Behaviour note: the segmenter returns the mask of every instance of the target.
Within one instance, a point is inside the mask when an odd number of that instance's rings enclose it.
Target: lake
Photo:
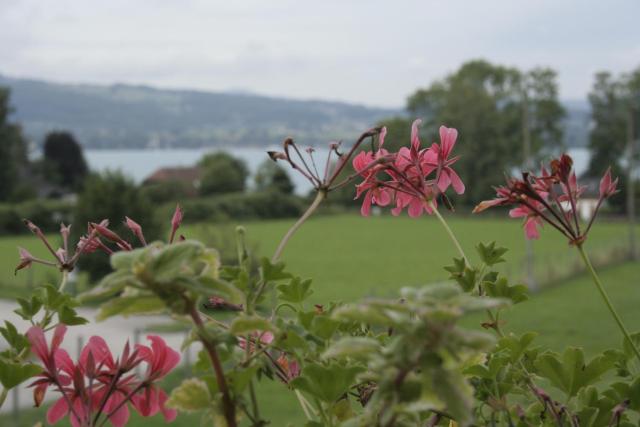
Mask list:
[[[273,146],[265,149],[252,147],[239,148],[167,149],[111,150],[85,150],[84,153],[90,168],[95,171],[118,170],[131,177],[135,182],[139,183],[159,168],[175,166],[190,166],[195,164],[204,154],[219,151],[225,151],[229,152],[245,161],[253,175],[261,163],[269,158],[266,152],[270,150],[278,150],[282,148]],[[578,175],[582,174],[587,168],[590,155],[587,148],[575,148],[568,151],[573,158],[576,171]],[[289,174],[295,186],[296,194],[306,194],[312,189],[311,185],[303,176],[288,169]],[[324,149],[316,149],[314,155],[319,167],[323,167],[328,151]],[[249,180],[251,185],[254,180]]]

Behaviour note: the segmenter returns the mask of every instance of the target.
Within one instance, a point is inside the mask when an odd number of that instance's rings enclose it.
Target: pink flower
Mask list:
[[[253,352],[255,347],[255,343],[259,342],[260,344],[267,345],[271,344],[275,338],[272,332],[268,331],[255,331],[250,334],[250,342],[249,346],[250,352]],[[246,339],[243,337],[238,337],[238,344],[242,349],[246,349]]]
[[[180,354],[169,347],[161,337],[154,335],[150,335],[146,337],[151,341],[151,347],[137,344],[136,349],[141,359],[147,363],[147,371],[146,376],[148,380],[157,380],[162,378],[177,366],[180,360]]]
[[[35,259],[31,254],[30,252],[25,249],[21,247],[18,247],[20,262],[15,269],[14,274],[17,274],[18,271],[25,268],[29,268],[31,266]]]
[[[183,212],[179,204],[177,204],[171,221],[171,235],[170,233],[169,243],[173,243],[175,236],[176,231],[177,231],[181,224],[183,219]]]
[[[384,126],[380,133],[378,150],[374,153],[364,151],[355,156],[352,162],[354,169],[365,179],[362,183],[356,186],[356,194],[355,199],[357,199],[364,193],[363,203],[361,209],[362,216],[369,216],[372,205],[385,206],[389,205],[392,200],[392,191],[388,188],[384,187],[384,183],[379,182],[375,178],[375,174],[385,167],[381,164],[374,163],[389,154],[382,147],[387,130]]]
[[[301,371],[300,366],[296,359],[289,357],[288,358],[284,352],[277,358],[276,362],[284,375],[285,375],[287,383],[292,380],[299,376]]]
[[[176,418],[177,412],[164,407],[168,396],[154,382],[164,377],[176,366],[180,359],[179,353],[169,348],[161,338],[156,336],[148,336],[152,342],[151,347],[139,346],[131,353],[128,342],[119,358],[114,358],[105,341],[100,337],[93,335],[82,350],[77,364],[75,366],[66,352],[59,348],[66,330],[65,325],[59,325],[55,330],[50,347],[48,346],[42,328],[32,327],[27,334],[33,350],[44,365],[45,370],[33,384],[35,405],[40,404],[48,387],[54,385],[62,395],[51,407],[47,414],[47,421],[52,425],[68,415],[72,426],[77,427],[91,425],[103,415],[116,427],[122,427],[127,423],[130,413],[127,404],[130,401],[135,409],[143,416],[151,416],[161,411],[168,422]],[[135,375],[129,374],[137,365],[144,361],[148,364],[145,379],[137,379]]]
[[[129,228],[142,244],[142,245],[146,246],[147,245],[142,229],[142,227],[137,223],[131,219],[129,217],[125,216],[125,225]]]
[[[436,169],[439,173],[437,177],[437,186],[441,192],[445,192],[451,185],[457,194],[463,194],[465,190],[465,185],[455,171],[451,167],[460,157],[449,158],[450,155],[455,145],[458,133],[456,129],[442,126],[439,129],[441,144],[434,143],[429,149],[425,157],[425,161]]]
[[[604,175],[600,181],[599,190],[599,194],[601,199],[605,199],[616,193],[617,189],[618,179],[612,180],[611,172],[611,168],[609,167]]]
[[[526,206],[523,205],[512,209],[509,212],[510,217],[515,218],[525,218],[524,225],[525,234],[526,238],[530,240],[539,238],[539,232],[538,228],[543,226],[543,222],[539,215],[534,211]]]

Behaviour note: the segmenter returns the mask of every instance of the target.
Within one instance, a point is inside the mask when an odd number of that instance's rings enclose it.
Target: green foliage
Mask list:
[[[600,177],[610,165],[614,171],[622,171],[620,162],[623,158],[628,138],[627,131],[630,109],[635,108],[635,118],[637,124],[640,120],[640,67],[629,73],[617,77],[608,72],[601,72],[596,74],[594,83],[589,97],[594,125],[590,133],[589,146],[592,152],[588,172],[592,177]]]
[[[225,152],[218,152],[204,156],[200,161],[199,165],[202,171],[202,177],[200,185],[200,195],[215,195],[227,193],[242,192],[246,189],[246,181],[249,175],[248,169],[244,161],[233,156]]]
[[[262,192],[258,193],[238,193],[217,195],[213,197],[189,199],[182,201],[181,205],[186,213],[185,221],[190,223],[205,222],[216,222],[235,221],[249,219],[257,219],[289,218],[299,216],[303,212],[304,203],[302,199],[296,196],[270,192]],[[175,204],[165,206],[164,212],[170,213],[175,208]]]
[[[290,383],[293,387],[325,402],[331,403],[336,401],[346,393],[355,379],[357,374],[363,371],[363,368],[356,366],[347,367],[336,363],[332,363],[328,365],[309,364],[303,369],[301,375]]]
[[[67,188],[78,188],[89,172],[88,166],[82,152],[82,149],[71,133],[67,132],[56,132],[48,133],[45,139],[43,148],[44,156],[44,162],[50,165],[49,169],[52,173],[47,178]]]
[[[197,378],[190,378],[182,382],[179,387],[175,388],[172,392],[167,403],[169,406],[182,411],[190,412],[203,410],[211,406],[211,398],[209,390],[205,382]]]
[[[570,398],[576,396],[581,389],[598,381],[606,371],[613,369],[615,361],[609,354],[598,355],[586,363],[582,349],[570,347],[565,350],[561,356],[552,352],[547,352],[540,355],[535,362],[536,372],[543,377],[548,379],[554,386],[562,391]]]
[[[21,127],[17,124],[10,122],[9,117],[13,110],[9,104],[10,93],[8,89],[0,87],[0,200],[5,201],[14,199],[18,190],[27,183],[21,181],[21,176],[28,166],[26,141],[22,134]]]
[[[542,155],[547,150],[557,147],[562,141],[562,122],[564,111],[558,100],[556,78],[556,73],[549,69],[536,69],[528,71],[492,64],[481,60],[474,60],[466,63],[453,73],[410,96],[407,103],[407,108],[412,117],[425,118],[425,145],[437,140],[438,126],[443,124],[459,129],[461,143],[455,147],[460,159],[456,165],[456,172],[475,185],[468,187],[461,200],[466,203],[476,202],[492,197],[491,185],[501,181],[503,172],[522,163],[523,153],[522,133],[524,108],[528,108],[533,156]],[[404,139],[397,141],[387,137],[391,148],[407,144],[410,140]],[[406,122],[396,124],[409,129]],[[523,104],[526,95],[527,103]]]
[[[288,174],[280,165],[269,159],[267,159],[259,166],[254,178],[256,191],[278,192],[285,194],[292,194],[294,190],[294,185]]]
[[[24,224],[23,219],[26,218],[37,224],[42,230],[49,231],[58,231],[61,222],[68,223],[72,222],[73,204],[60,200],[33,200],[14,204],[5,203],[0,204],[0,233],[5,234],[25,234],[30,232]]]

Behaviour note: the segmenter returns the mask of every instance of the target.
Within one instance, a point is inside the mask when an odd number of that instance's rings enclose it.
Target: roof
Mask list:
[[[171,181],[175,181],[184,182],[192,184],[195,182],[200,180],[201,175],[201,171],[199,167],[194,166],[192,167],[171,167],[161,168],[157,170],[145,179],[143,183],[157,183]]]

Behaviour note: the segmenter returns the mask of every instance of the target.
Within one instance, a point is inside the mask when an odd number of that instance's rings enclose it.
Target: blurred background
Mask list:
[[[59,281],[57,270],[35,267],[14,275],[18,245],[46,258],[46,251],[22,224],[22,217],[31,219],[59,244],[59,222],[71,223],[74,240],[86,232],[86,222],[107,218],[121,235],[132,236],[121,224],[125,214],[142,224],[149,240],[166,236],[172,211],[178,202],[184,207],[186,223],[181,232],[220,249],[225,262],[235,262],[233,227],[244,223],[254,256],[269,256],[283,234],[308,203],[312,187],[305,178],[270,161],[265,151],[277,149],[289,135],[303,147],[313,147],[317,166],[323,169],[330,142],[340,140],[346,149],[364,131],[379,124],[388,126],[387,148],[409,144],[411,121],[422,118],[421,138],[425,145],[435,141],[440,124],[459,129],[457,171],[468,187],[464,196],[452,198],[456,209],[450,219],[470,251],[478,241],[496,240],[511,249],[503,273],[528,284],[536,294],[530,303],[543,313],[561,312],[585,325],[584,330],[562,328],[560,318],[530,319],[526,313],[512,313],[512,328],[534,322],[550,345],[574,341],[596,351],[613,340],[590,315],[600,307],[588,308],[593,289],[582,283],[580,264],[560,236],[545,230],[540,241],[526,244],[520,223],[499,212],[478,218],[469,216],[474,203],[492,196],[492,187],[520,168],[532,168],[562,151],[572,154],[580,181],[588,187],[579,210],[588,218],[596,202],[598,180],[609,165],[620,179],[620,191],[604,208],[587,248],[615,286],[610,290],[625,315],[640,322],[630,294],[639,297],[635,214],[640,194],[637,163],[640,128],[640,3],[632,0],[596,1],[341,1],[308,2],[290,1],[72,1],[0,0],[0,310],[13,320],[14,300],[44,283]],[[376,295],[392,295],[402,286],[446,280],[444,266],[455,254],[434,220],[394,218],[382,211],[368,219],[361,218],[352,185],[332,194],[317,216],[295,236],[284,257],[291,269],[314,277],[318,303]],[[85,290],[110,269],[106,255],[87,256],[72,279],[75,291]],[[44,413],[25,410],[31,399],[25,390],[16,392],[0,425],[32,425]],[[115,345],[158,327],[156,318],[101,326]],[[274,403],[277,425],[300,418]],[[77,347],[96,329],[76,332]],[[186,425],[194,418],[182,417],[177,421]]]

